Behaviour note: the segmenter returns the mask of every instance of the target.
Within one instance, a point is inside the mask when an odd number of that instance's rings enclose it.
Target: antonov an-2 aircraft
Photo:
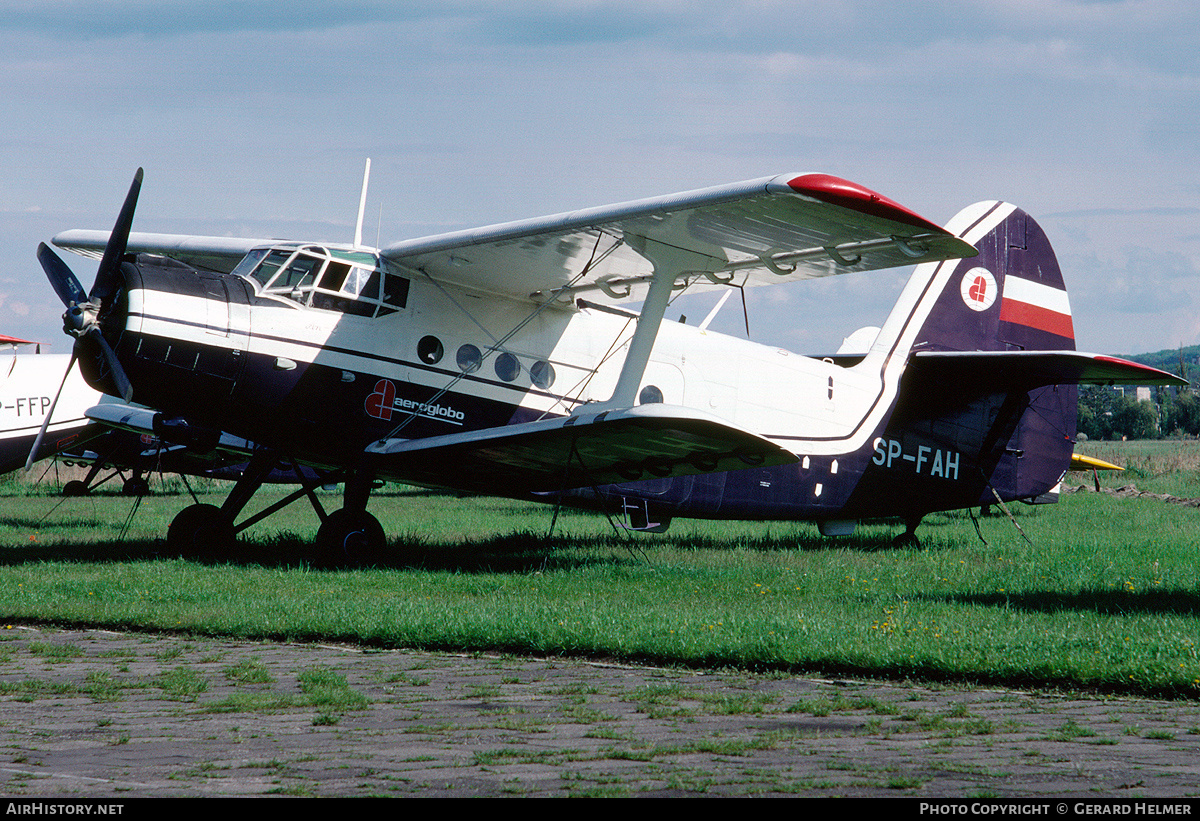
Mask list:
[[[338,561],[371,560],[385,545],[384,531],[367,509],[372,484],[382,480],[610,509],[640,530],[663,530],[673,517],[814,520],[825,535],[847,534],[863,518],[902,517],[908,539],[928,512],[1040,497],[1055,488],[1070,463],[1076,431],[1076,385],[1083,383],[1179,384],[1170,374],[1106,356],[1076,353],[1069,301],[1054,253],[1038,223],[1011,204],[992,201],[968,206],[943,228],[861,185],[820,173],[789,174],[400,242],[376,250],[361,242],[362,206],[354,244],[130,233],[143,172],[139,169],[113,230],[61,232],[53,244],[100,260],[94,286],[86,292],[56,253],[42,244],[38,257],[65,306],[64,326],[89,385],[124,402],[96,405],[87,416],[109,426],[154,434],[195,451],[247,457],[250,464],[221,507],[199,504],[181,510],[169,527],[168,544],[184,554],[225,549],[241,529],[274,509],[234,523],[267,474],[279,465],[304,465],[320,475],[288,499],[308,494],[321,518],[317,547]],[[857,351],[816,359],[662,319],[672,293],[768,284],[916,264],[915,270],[883,327]],[[326,515],[310,486],[343,481],[344,507]],[[616,306],[641,301],[639,314]]]

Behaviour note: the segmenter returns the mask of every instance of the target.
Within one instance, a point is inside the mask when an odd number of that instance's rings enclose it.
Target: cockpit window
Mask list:
[[[269,249],[261,248],[263,249],[253,249],[241,260],[231,273],[243,277],[249,276],[251,272],[265,256],[269,253]]]
[[[255,249],[249,253],[237,267],[234,272],[244,275],[248,274],[240,269],[247,268],[253,268],[252,277],[262,285],[266,284],[278,270],[294,253],[292,249]],[[253,264],[262,259],[262,264],[254,268]]]
[[[407,303],[409,284],[409,279],[393,275],[388,275],[384,281],[384,292],[382,300],[386,307],[381,309],[381,314],[390,309],[396,309],[405,307]]]
[[[234,273],[255,281],[260,290],[277,297],[284,297],[305,306],[368,317],[384,315],[406,307],[409,285],[408,279],[382,267],[380,259],[372,253],[310,246],[292,247],[254,249],[234,268]]]
[[[330,262],[327,266],[323,277],[319,284],[321,288],[332,291],[339,291],[342,287],[351,269],[349,264],[335,260]]]
[[[268,290],[285,289],[290,291],[305,288],[312,285],[325,262],[324,259],[302,253],[296,255],[292,260],[267,286]]]
[[[379,272],[375,269],[367,269],[355,266],[343,286],[345,292],[368,299],[374,300],[378,298],[378,286]]]

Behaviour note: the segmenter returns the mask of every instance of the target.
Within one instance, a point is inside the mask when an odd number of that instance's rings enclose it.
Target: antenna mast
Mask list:
[[[358,211],[354,240],[354,246],[362,248],[362,232],[371,161],[368,157],[366,161]]]

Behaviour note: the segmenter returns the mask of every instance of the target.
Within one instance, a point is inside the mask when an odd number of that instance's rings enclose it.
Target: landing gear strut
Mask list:
[[[253,454],[245,470],[221,506],[199,503],[189,506],[176,515],[168,530],[167,543],[170,551],[184,557],[221,556],[234,547],[238,533],[304,496],[308,497],[322,522],[316,538],[316,558],[319,565],[334,567],[369,564],[380,560],[386,545],[385,534],[377,519],[365,510],[374,479],[372,472],[358,470],[334,473],[315,480],[306,479],[295,462],[289,463],[302,487],[235,526],[235,520],[274,468],[280,465],[280,453],[263,448]],[[316,487],[344,477],[345,485],[344,508],[327,515],[314,491]]]

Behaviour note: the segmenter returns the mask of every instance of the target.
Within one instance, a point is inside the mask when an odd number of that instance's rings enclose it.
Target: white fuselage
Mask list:
[[[495,419],[472,419],[470,409],[454,407],[463,395],[513,407],[523,420],[566,415],[586,404],[611,398],[637,321],[636,317],[594,307],[546,306],[454,289],[414,277],[404,309],[376,319],[300,305],[282,296],[261,296],[254,306],[156,290],[134,290],[130,296],[129,330],[191,344],[235,349],[248,359],[269,360],[278,371],[315,364],[343,371],[347,391],[363,379],[384,379],[434,392],[439,399],[423,409],[397,398],[398,423],[407,411],[444,423],[443,433],[497,424]],[[697,408],[778,442],[796,454],[833,455],[861,448],[874,428],[870,417],[884,414],[905,359],[879,343],[865,359],[850,367],[674,322],[661,324],[640,388],[657,388],[641,399]],[[422,340],[435,339],[440,356],[422,353]],[[893,388],[883,389],[890,373]]]
[[[54,411],[41,448],[42,455],[56,451],[72,441],[89,423],[83,412],[100,401],[100,393],[86,384],[78,369],[74,367],[63,385],[63,378],[71,358],[67,355],[14,354],[0,359],[0,473],[14,470],[25,464],[35,439],[53,405]],[[64,387],[55,406],[54,399],[61,383]]]

